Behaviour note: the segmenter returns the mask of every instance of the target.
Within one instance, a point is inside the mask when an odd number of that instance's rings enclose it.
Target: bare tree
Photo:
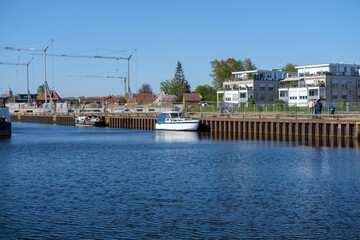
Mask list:
[[[145,84],[144,83],[138,91],[139,94],[153,94],[152,88],[151,88],[150,84],[146,83]]]

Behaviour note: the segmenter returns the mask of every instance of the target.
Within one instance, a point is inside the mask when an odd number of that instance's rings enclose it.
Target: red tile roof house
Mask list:
[[[133,98],[130,99],[130,103],[140,103],[144,105],[146,105],[150,103],[153,103],[154,102],[154,98],[153,94],[133,94]]]
[[[103,99],[101,105],[102,103],[102,106],[106,103],[110,105],[111,104],[113,104],[118,105],[119,103],[119,99],[118,99],[114,96],[112,95],[110,95],[104,98]]]
[[[47,95],[47,100],[48,104],[50,101],[49,93],[50,93],[52,100],[54,103],[58,103],[62,100],[61,99],[58,94],[57,94],[55,90],[49,90]],[[38,105],[41,105],[45,103],[45,92],[40,95],[40,96],[37,100]]]
[[[201,100],[201,95],[198,93],[184,93],[183,96],[183,108],[198,106],[200,106]]]

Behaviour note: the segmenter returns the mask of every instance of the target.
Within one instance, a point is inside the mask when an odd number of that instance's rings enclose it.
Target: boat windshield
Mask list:
[[[184,114],[182,113],[170,113],[170,117],[173,119],[178,118],[182,118],[180,119],[185,118]]]
[[[179,114],[177,113],[171,113],[170,116],[172,119],[177,118],[179,118]]]

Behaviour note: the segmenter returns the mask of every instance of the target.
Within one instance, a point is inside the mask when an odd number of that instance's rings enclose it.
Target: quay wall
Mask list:
[[[314,120],[310,119],[306,120],[260,119],[212,118],[203,118],[201,121],[200,131],[207,131],[215,133],[230,133],[263,134],[293,136],[326,137],[347,137],[360,139],[360,121],[348,121],[320,120],[322,119]],[[137,117],[123,116],[119,117],[113,116],[112,117],[105,117],[107,126],[111,128],[123,128],[149,130],[155,130],[156,117]],[[67,125],[74,125],[73,116],[41,115],[12,115],[11,117],[12,121],[45,123]]]

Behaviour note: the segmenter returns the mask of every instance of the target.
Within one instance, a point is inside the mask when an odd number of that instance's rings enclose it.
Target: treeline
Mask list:
[[[223,88],[223,82],[233,77],[232,72],[255,70],[257,69],[256,65],[252,62],[250,58],[246,58],[243,60],[237,60],[233,58],[229,58],[225,60],[218,60],[216,59],[210,62],[212,70],[210,75],[212,78],[212,85],[200,85],[195,88],[194,92],[199,93],[202,97],[202,101],[217,101],[217,91],[222,90]],[[168,95],[168,99],[173,102],[182,101],[183,95],[185,93],[191,93],[191,87],[188,81],[186,80],[182,65],[178,60],[174,76],[173,78],[166,80],[160,83],[160,89]],[[136,93],[153,94],[153,91],[149,83],[144,83]],[[283,67],[283,70],[291,71],[296,72],[297,70],[293,64],[289,63]],[[38,89],[38,94],[44,93],[43,85],[40,85]],[[122,102],[126,102],[127,96],[119,96]]]
[[[233,58],[229,58],[225,60],[214,60],[210,62],[212,68],[212,72],[210,75],[213,79],[212,86],[208,85],[200,85],[195,88],[194,92],[199,93],[202,97],[202,101],[216,101],[217,99],[216,92],[223,89],[223,82],[231,78],[232,76],[232,72],[245,71],[252,70],[256,70],[257,68],[250,58],[246,58],[243,60],[237,60]],[[169,80],[166,80],[160,83],[160,89],[168,94],[173,96],[174,101],[181,101],[184,93],[189,93],[191,90],[190,84],[188,82],[185,77],[181,62],[178,61],[175,73],[173,78]],[[288,63],[283,68],[283,70],[292,71],[297,71],[294,64]],[[143,87],[139,88],[139,92],[142,92]]]

